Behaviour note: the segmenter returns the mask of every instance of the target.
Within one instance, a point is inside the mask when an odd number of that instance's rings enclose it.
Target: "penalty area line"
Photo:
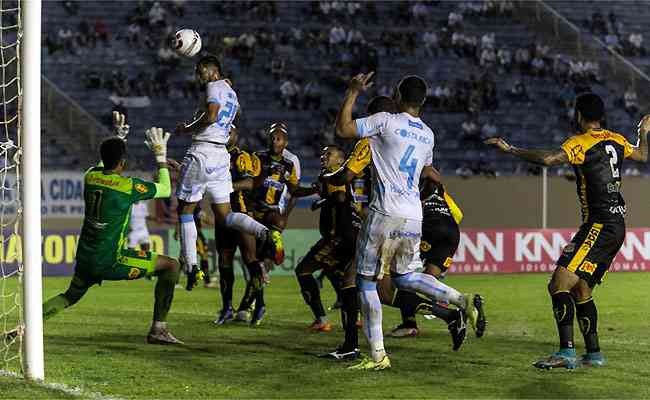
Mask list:
[[[86,391],[79,386],[71,387],[65,384],[55,383],[50,383],[39,381],[29,381],[20,375],[14,372],[7,371],[0,369],[0,377],[9,377],[30,384],[51,390],[58,391],[71,396],[78,397],[88,398],[96,400],[125,400],[121,398],[113,396],[108,396],[98,392],[94,392]]]

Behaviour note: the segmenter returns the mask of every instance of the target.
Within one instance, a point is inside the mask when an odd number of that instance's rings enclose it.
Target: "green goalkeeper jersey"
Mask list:
[[[119,251],[124,247],[126,239],[126,233],[130,217],[132,204],[138,201],[160,197],[168,197],[170,190],[168,186],[169,174],[166,168],[160,169],[161,184],[143,180],[138,178],[105,173],[102,166],[89,169],[84,178],[84,192],[85,212],[83,225],[77,248],[76,258],[77,264],[95,268],[109,267],[116,262]]]

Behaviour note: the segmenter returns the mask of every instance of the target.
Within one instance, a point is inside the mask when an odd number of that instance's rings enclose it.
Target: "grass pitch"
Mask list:
[[[179,347],[147,345],[143,342],[151,320],[153,284],[147,281],[106,283],[92,289],[80,303],[47,322],[45,329],[46,381],[82,388],[85,392],[120,398],[505,398],[646,398],[650,396],[650,341],[648,337],[650,301],[650,276],[642,273],[618,273],[609,275],[605,284],[596,291],[602,348],[610,364],[604,369],[538,371],[531,366],[532,362],[556,349],[556,333],[549,299],[545,291],[547,276],[541,274],[527,275],[451,276],[446,282],[465,292],[479,292],[487,298],[488,331],[483,339],[471,335],[459,352],[451,352],[451,341],[443,322],[420,319],[421,336],[416,339],[386,339],[386,348],[391,353],[392,369],[380,372],[346,371],[347,364],[318,359],[313,354],[334,348],[342,339],[338,312],[329,312],[330,317],[338,326],[330,333],[307,333],[306,328],[312,318],[293,277],[274,277],[266,296],[269,310],[263,326],[256,328],[235,324],[217,327],[212,322],[220,305],[219,290],[199,288],[192,292],[177,290],[169,321],[172,332],[187,343]],[[32,385],[13,378],[0,378],[0,398],[72,398],[66,394]],[[45,298],[54,295],[67,288],[68,278],[49,278],[45,280]],[[384,330],[398,323],[399,313],[396,309],[384,308]],[[325,289],[323,295],[326,306],[334,301],[332,289]],[[576,340],[582,353],[582,341],[576,324]],[[243,290],[238,276],[236,299]],[[365,337],[359,338],[365,349]]]

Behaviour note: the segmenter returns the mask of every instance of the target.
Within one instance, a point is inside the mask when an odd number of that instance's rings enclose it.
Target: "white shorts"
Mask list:
[[[213,204],[230,203],[230,195],[233,191],[230,169],[230,155],[224,146],[219,146],[208,143],[197,143],[192,145],[184,157],[176,192],[177,199],[193,203],[202,200],[206,191],[210,197]]]
[[[381,279],[386,272],[405,274],[422,268],[422,262],[420,258],[420,245],[422,222],[417,220],[407,219],[399,217],[392,217],[370,210],[358,236],[356,250],[356,265],[357,273],[367,277]]]
[[[128,235],[128,248],[134,248],[138,245],[146,244],[150,244],[149,232],[146,228],[143,228],[130,231]]]

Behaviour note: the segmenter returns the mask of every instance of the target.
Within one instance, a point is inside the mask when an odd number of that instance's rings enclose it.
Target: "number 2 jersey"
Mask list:
[[[118,253],[125,246],[127,229],[129,224],[132,206],[135,202],[155,198],[157,193],[157,184],[137,178],[104,173],[103,167],[96,167],[89,170],[84,176],[84,196],[85,212],[83,224],[76,255],[77,264],[95,267],[107,267],[113,265],[116,261]],[[161,169],[161,181],[163,172],[168,175],[167,169]]]
[[[419,180],[423,167],[431,165],[433,157],[434,137],[433,131],[419,118],[406,113],[392,114],[381,112],[365,118],[355,120],[358,138],[368,138],[372,157],[372,185],[373,193],[370,205],[371,210],[392,217],[398,217],[411,220],[422,221],[422,206],[420,201]]]
[[[577,185],[577,192],[581,208],[583,222],[594,221],[604,222],[613,221],[623,221],[626,211],[625,202],[620,192],[621,184],[621,170],[623,159],[629,157],[632,153],[634,148],[622,135],[603,129],[591,129],[585,133],[571,137],[562,144],[562,149],[566,152],[569,162],[573,167],[575,172]]]
[[[216,121],[202,130],[195,133],[193,137],[193,141],[208,142],[225,145],[228,141],[231,126],[239,108],[239,104],[237,96],[235,92],[225,80],[220,80],[206,83],[206,95],[204,104],[215,103],[219,105],[219,109]]]

